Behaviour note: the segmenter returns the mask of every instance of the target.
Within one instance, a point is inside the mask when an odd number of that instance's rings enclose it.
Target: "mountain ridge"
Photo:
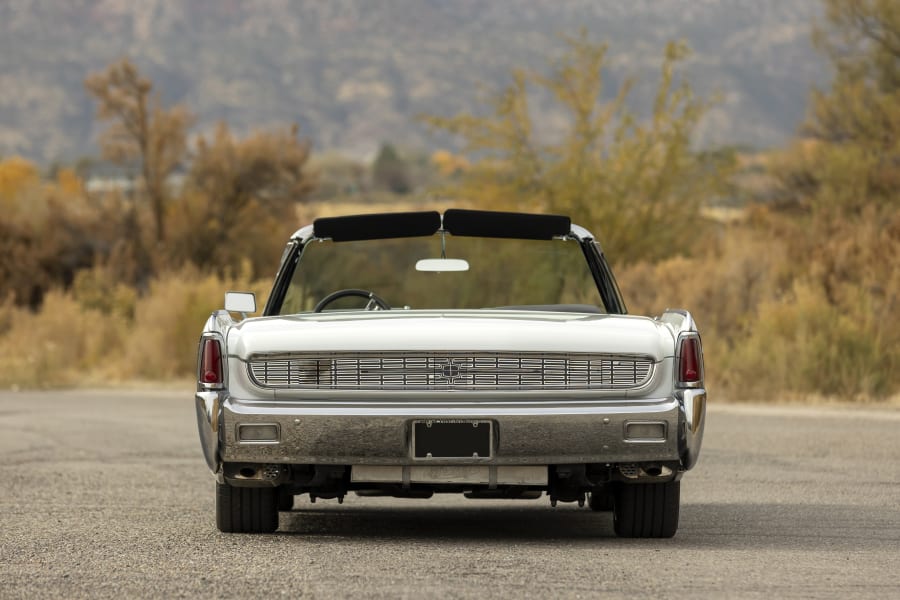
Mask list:
[[[639,79],[631,99],[639,109],[647,106],[656,83],[666,41],[684,38],[694,50],[683,70],[700,95],[720,94],[722,102],[709,112],[696,133],[699,146],[734,145],[773,146],[791,136],[804,113],[809,87],[827,80],[826,61],[809,46],[810,22],[822,12],[817,0],[700,0],[568,1],[526,0],[445,0],[368,2],[355,0],[281,2],[277,0],[194,0],[188,3],[165,0],[75,0],[52,4],[37,0],[10,0],[0,5],[0,155],[19,154],[40,162],[67,161],[97,153],[94,106],[82,86],[83,78],[122,56],[129,56],[154,83],[166,103],[184,103],[198,117],[194,133],[209,132],[217,121],[226,120],[238,133],[296,121],[318,151],[339,151],[356,157],[371,155],[382,140],[425,149],[449,143],[414,120],[419,113],[447,115],[478,110],[480,98],[502,87],[514,67],[545,69],[562,48],[562,36],[585,28],[591,40],[609,42],[608,89],[610,93],[629,75]],[[551,127],[562,117],[551,104],[536,105],[538,120]]]

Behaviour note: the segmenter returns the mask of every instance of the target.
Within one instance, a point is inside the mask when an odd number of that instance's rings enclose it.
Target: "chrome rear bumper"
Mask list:
[[[204,454],[211,469],[218,473],[222,462],[358,465],[462,464],[512,465],[535,465],[589,463],[634,463],[656,461],[679,461],[684,471],[696,463],[703,435],[706,398],[705,389],[678,391],[674,397],[642,401],[552,402],[523,402],[473,401],[448,403],[299,401],[295,400],[259,401],[237,399],[220,392],[196,392],[197,417]],[[410,450],[412,422],[423,419],[475,419],[492,421],[495,434],[493,453],[490,458],[452,459],[414,459]],[[273,425],[263,430],[276,431],[274,440],[239,439],[247,425]]]

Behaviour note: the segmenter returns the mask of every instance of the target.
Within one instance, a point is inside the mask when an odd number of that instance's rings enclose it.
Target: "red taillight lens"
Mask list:
[[[215,339],[207,338],[203,340],[201,351],[200,370],[200,382],[207,384],[219,384],[223,383],[223,371],[220,342]]]
[[[690,336],[682,339],[681,342],[679,368],[679,381],[682,383],[694,383],[702,381],[703,375],[703,361],[701,345],[698,337]]]

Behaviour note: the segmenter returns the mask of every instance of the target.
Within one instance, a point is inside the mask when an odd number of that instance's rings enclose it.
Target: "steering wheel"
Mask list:
[[[329,294],[317,303],[312,311],[318,313],[323,311],[326,306],[335,301],[341,298],[352,296],[360,297],[369,300],[365,307],[366,310],[390,310],[390,305],[383,299],[378,296],[373,292],[361,289],[342,289]]]

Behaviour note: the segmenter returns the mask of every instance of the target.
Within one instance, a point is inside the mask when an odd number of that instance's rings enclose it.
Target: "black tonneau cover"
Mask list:
[[[570,218],[566,216],[458,209],[449,209],[444,213],[443,222],[444,229],[453,235],[464,236],[527,239],[548,239],[569,234],[571,227]]]
[[[318,238],[330,238],[336,242],[378,239],[426,236],[434,235],[441,227],[441,214],[436,211],[427,211],[423,212],[408,212],[384,213],[321,218],[315,220],[313,224],[314,235]]]

